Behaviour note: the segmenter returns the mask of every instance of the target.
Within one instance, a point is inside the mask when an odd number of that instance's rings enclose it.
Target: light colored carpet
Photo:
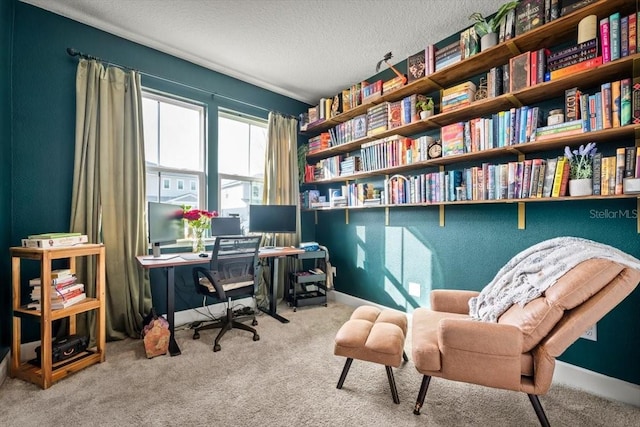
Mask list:
[[[354,308],[330,301],[329,307],[304,307],[294,313],[284,305],[278,311],[292,322],[283,324],[265,315],[259,316],[260,341],[253,342],[249,333],[234,329],[221,340],[221,352],[214,353],[211,347],[216,330],[202,331],[200,340],[192,340],[190,330],[179,330],[176,335],[183,354],[176,357],[162,356],[147,360],[141,341],[131,339],[107,344],[106,362],[73,374],[45,390],[20,380],[8,378],[0,389],[0,426],[54,425],[77,426],[121,426],[130,425],[163,426],[413,426],[538,426],[538,421],[526,395],[433,378],[421,416],[412,413],[421,380],[411,361],[394,370],[400,399],[399,406],[392,402],[384,367],[355,360],[341,390],[335,389],[345,360],[333,355],[333,339],[339,327],[351,314]],[[638,426],[640,408],[609,401],[583,392],[555,385],[541,400],[552,426]],[[405,350],[411,358],[409,339]]]

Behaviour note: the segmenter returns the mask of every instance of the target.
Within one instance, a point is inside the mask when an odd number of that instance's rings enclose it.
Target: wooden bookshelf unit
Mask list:
[[[105,358],[105,343],[106,339],[105,324],[105,247],[101,244],[84,244],[75,246],[45,249],[14,247],[10,248],[12,267],[12,283],[13,331],[12,336],[10,376],[28,381],[46,389],[59,380],[90,365],[103,362]],[[51,264],[53,260],[67,259],[69,268],[75,273],[77,257],[95,256],[96,265],[95,297],[87,298],[67,308],[52,310],[50,299],[51,286],[42,286],[42,310],[28,309],[21,301],[21,263],[22,259],[39,261],[41,284],[49,283],[51,279]],[[76,315],[95,310],[95,345],[71,358],[52,364],[52,321],[68,317],[69,335],[76,333]],[[23,318],[36,318],[40,321],[41,349],[40,366],[30,361],[21,361],[21,331]]]
[[[551,47],[573,41],[580,21],[588,15],[595,15],[601,18],[618,11],[624,14],[637,13],[636,6],[627,0],[597,0],[591,4],[527,32],[514,37],[452,65],[446,67],[371,101],[334,116],[307,129],[306,135],[316,135],[366,112],[371,107],[378,103],[398,101],[409,95],[426,93],[433,94],[450,86],[486,73],[490,68],[502,66],[512,58],[524,52]],[[338,155],[358,152],[363,144],[394,135],[401,135],[406,137],[439,129],[447,125],[497,113],[504,110],[556,100],[564,95],[566,90],[575,87],[593,87],[608,81],[631,78],[632,84],[640,79],[640,51],[598,66],[497,96],[475,101],[452,111],[440,112],[422,120],[416,121],[375,134],[309,153],[305,156],[310,163]],[[433,168],[444,171],[466,162],[479,163],[492,159],[514,157],[519,161],[524,161],[528,155],[557,149],[559,155],[565,146],[576,146],[590,142],[596,142],[606,148],[620,147],[623,140],[626,145],[634,144],[640,150],[640,124],[633,122],[622,127],[611,128],[510,145],[402,164],[396,166],[364,171],[304,183],[301,185],[326,186],[333,183],[356,183],[360,180],[372,178],[387,179],[393,175]],[[354,209],[385,209],[388,224],[389,208],[425,206],[440,206],[440,225],[444,226],[445,205],[493,204],[497,203],[518,204],[518,228],[525,229],[525,204],[531,202],[563,202],[581,200],[620,199],[635,199],[640,210],[640,194],[620,194],[604,196],[481,199],[462,201],[446,201],[329,207],[305,209],[310,211],[345,210],[345,218],[348,223],[348,211]],[[640,216],[636,227],[640,234]]]

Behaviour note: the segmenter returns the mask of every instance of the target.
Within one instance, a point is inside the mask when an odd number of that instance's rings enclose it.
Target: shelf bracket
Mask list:
[[[318,212],[316,209],[314,212],[314,225],[318,226]]]
[[[510,93],[507,93],[505,96],[507,99],[513,106],[518,108],[523,106],[523,105],[517,97]]]
[[[637,233],[640,234],[640,197],[639,197],[635,200],[637,201],[636,210],[637,228]]]
[[[506,43],[506,47],[507,47],[513,56],[518,55],[522,53],[520,50],[513,41],[507,41]]]
[[[348,225],[349,223],[349,209],[345,209],[345,224]]]
[[[385,226],[389,226],[389,208],[387,205],[385,208]]]
[[[439,225],[440,227],[444,227],[445,225],[445,205],[441,204],[439,206]]]
[[[520,230],[524,230],[525,228],[525,217],[526,203],[524,202],[519,202],[517,203],[518,207],[518,229]]]

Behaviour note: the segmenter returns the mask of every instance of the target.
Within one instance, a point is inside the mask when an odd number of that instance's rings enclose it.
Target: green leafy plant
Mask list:
[[[480,12],[476,12],[470,15],[469,19],[475,22],[474,28],[479,38],[489,33],[496,33],[498,30],[507,13],[518,5],[518,1],[511,1],[503,4],[493,16],[487,20]]]
[[[428,111],[434,109],[434,102],[432,98],[431,97],[427,97],[427,98],[422,100],[418,100],[416,103],[416,108],[422,111]]]

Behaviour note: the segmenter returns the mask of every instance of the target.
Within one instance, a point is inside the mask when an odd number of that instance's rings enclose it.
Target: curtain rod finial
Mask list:
[[[71,56],[75,56],[79,55],[79,51],[76,50],[76,49],[68,47],[66,50],[69,55]]]

